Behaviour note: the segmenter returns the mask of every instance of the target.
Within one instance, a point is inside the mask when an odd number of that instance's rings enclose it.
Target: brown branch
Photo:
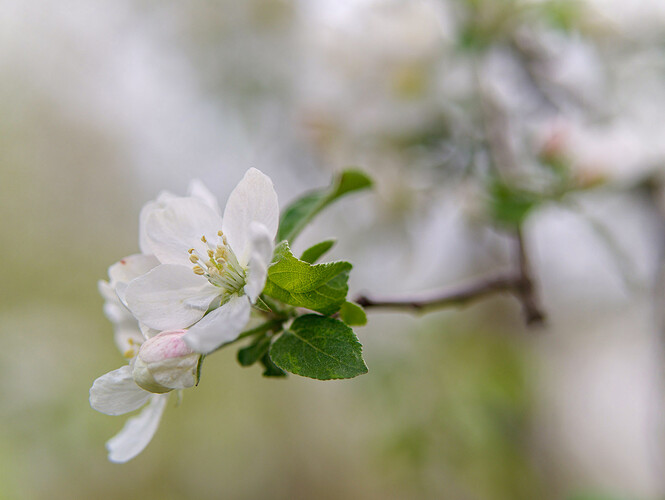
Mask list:
[[[526,249],[522,230],[519,226],[516,231],[516,239],[518,250],[518,258],[519,272],[521,279],[518,286],[515,291],[517,297],[521,302],[526,323],[529,325],[540,324],[545,321],[545,315],[540,307],[531,276],[531,268]]]
[[[364,308],[377,308],[410,309],[416,312],[422,312],[432,309],[438,309],[448,307],[463,306],[471,302],[496,293],[507,292],[515,292],[521,285],[522,280],[519,276],[511,275],[499,275],[494,277],[484,279],[452,289],[425,294],[415,294],[407,296],[374,298],[364,294],[358,296],[353,300]]]
[[[455,288],[434,292],[395,297],[372,297],[362,293],[353,300],[363,308],[383,308],[409,310],[413,312],[426,312],[430,310],[464,306],[471,302],[497,294],[507,292],[512,294],[521,302],[525,320],[528,325],[543,324],[545,316],[540,307],[531,278],[530,267],[521,231],[517,230],[516,237],[518,249],[518,272],[513,274],[505,274],[483,279]]]

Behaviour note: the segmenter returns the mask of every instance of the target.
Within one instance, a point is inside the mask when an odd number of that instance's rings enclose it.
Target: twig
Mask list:
[[[521,279],[515,293],[522,304],[525,320],[528,325],[540,324],[544,322],[545,316],[539,304],[531,276],[531,271],[522,230],[519,226],[516,231],[516,240],[518,248],[518,262]]]
[[[353,300],[364,308],[377,308],[410,309],[416,312],[423,312],[427,310],[458,306],[463,306],[471,302],[495,293],[508,292],[513,292],[520,287],[522,280],[520,276],[510,275],[500,275],[483,279],[457,288],[425,294],[416,294],[407,296],[375,298],[362,293]]]
[[[362,293],[353,300],[363,308],[381,308],[409,310],[413,312],[426,312],[430,310],[464,306],[472,302],[495,294],[508,292],[512,294],[521,302],[526,323],[530,325],[542,324],[545,319],[545,315],[540,307],[531,278],[530,267],[521,231],[517,230],[516,237],[518,249],[518,273],[504,274],[482,279],[459,287],[425,294],[415,294],[396,297],[373,297]]]

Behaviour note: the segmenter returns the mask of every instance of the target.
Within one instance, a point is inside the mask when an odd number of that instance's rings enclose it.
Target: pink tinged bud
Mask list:
[[[200,355],[192,351],[184,342],[185,330],[163,331],[144,342],[141,346],[134,362],[132,375],[137,385],[149,392],[156,393],[165,393],[175,389],[182,389],[194,386],[197,382],[197,371]]]

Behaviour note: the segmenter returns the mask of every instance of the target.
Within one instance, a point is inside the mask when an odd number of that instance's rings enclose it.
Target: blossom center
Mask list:
[[[239,263],[233,251],[228,244],[226,237],[221,230],[217,233],[219,238],[216,245],[211,244],[203,235],[200,240],[207,246],[206,256],[202,255],[193,248],[188,250],[189,255],[189,260],[194,264],[193,269],[194,273],[198,275],[205,276],[212,285],[222,288],[229,294],[240,293],[243,289],[246,283],[246,271]]]

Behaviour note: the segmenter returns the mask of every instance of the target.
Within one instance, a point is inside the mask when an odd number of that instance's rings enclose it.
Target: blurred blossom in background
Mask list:
[[[0,182],[1,231],[0,372],[4,380],[0,409],[0,499],[145,498],[241,498],[652,499],[665,498],[662,262],[665,231],[665,57],[665,3],[657,1],[585,0],[274,0],[163,2],[144,0],[61,1],[7,0],[0,7]],[[333,171],[350,166],[366,169],[376,180],[375,192],[351,197],[321,216],[296,244],[298,250],[331,235],[340,239],[331,256],[354,262],[351,293],[399,294],[449,286],[514,265],[511,236],[489,214],[497,170],[503,184],[543,195],[524,220],[524,232],[547,325],[534,331],[524,327],[518,304],[509,297],[496,297],[471,307],[419,316],[372,311],[369,325],[358,331],[370,373],[355,380],[323,383],[292,376],[287,380],[264,380],[257,368],[240,368],[231,349],[207,361],[200,385],[185,395],[186,404],[167,413],[153,442],[142,455],[125,465],[109,464],[103,445],[123,424],[88,407],[88,390],[94,378],[118,366],[119,357],[95,287],[111,263],[136,251],[139,207],[165,189],[184,195],[189,179],[200,178],[223,201],[248,167],[257,167],[273,178],[282,206],[305,190],[326,184]]]

